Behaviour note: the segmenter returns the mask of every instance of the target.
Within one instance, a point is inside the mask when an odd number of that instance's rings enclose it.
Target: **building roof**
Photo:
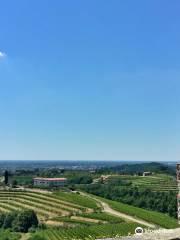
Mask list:
[[[68,179],[66,178],[44,178],[38,177],[33,179],[35,180],[48,181],[64,181]]]

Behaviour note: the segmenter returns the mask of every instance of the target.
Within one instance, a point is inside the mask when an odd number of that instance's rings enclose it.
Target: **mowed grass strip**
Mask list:
[[[157,225],[168,229],[172,228],[176,228],[180,226],[179,225],[177,219],[171,217],[165,214],[157,212],[144,209],[121,203],[121,202],[114,201],[98,197],[100,199],[104,202],[108,203],[111,208],[120,212],[125,213],[129,215],[134,216],[140,219],[142,219],[148,222],[153,223]]]

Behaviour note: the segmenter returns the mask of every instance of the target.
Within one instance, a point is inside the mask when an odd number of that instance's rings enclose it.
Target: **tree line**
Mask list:
[[[35,230],[38,226],[38,219],[35,212],[32,210],[23,210],[21,211],[14,211],[7,213],[1,213],[0,216],[0,228],[6,229],[10,229],[15,232],[19,232],[26,233],[26,232]]]
[[[89,193],[93,194],[112,200],[121,202],[127,204],[146,209],[161,212],[167,214],[172,217],[177,218],[177,204],[176,193],[172,191],[166,192],[156,192],[152,191],[149,189],[140,189],[136,187],[130,186],[126,186],[126,182],[122,182],[122,184],[118,181],[118,185],[116,185],[117,183],[113,182],[114,183],[100,184],[101,183],[82,186],[81,187],[81,188]]]

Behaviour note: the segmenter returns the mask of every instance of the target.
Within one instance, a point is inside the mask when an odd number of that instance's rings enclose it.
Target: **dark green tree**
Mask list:
[[[12,182],[12,187],[15,188],[16,187],[18,183],[17,184],[17,180],[14,179]]]
[[[13,227],[12,226],[12,224],[15,219],[16,219],[17,213],[16,211],[12,211],[14,212],[7,213],[4,219],[4,222],[2,227],[5,229]]]
[[[3,226],[5,218],[6,217],[4,213],[1,213],[0,216],[0,228]]]
[[[9,174],[7,170],[5,170],[4,175],[4,180],[6,186],[8,183],[9,178]]]
[[[33,227],[33,228],[37,228],[38,224],[38,220],[36,214],[33,210],[24,210],[26,211],[19,212],[15,220],[13,221],[12,226],[13,230],[19,232],[28,232],[29,229]]]

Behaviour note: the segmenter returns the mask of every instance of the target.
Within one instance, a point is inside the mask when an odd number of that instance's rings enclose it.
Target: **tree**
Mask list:
[[[13,221],[15,220],[18,212],[16,211],[12,211],[14,212],[7,213],[4,219],[3,228],[5,229],[13,227],[12,226]]]
[[[0,228],[3,226],[5,218],[6,217],[4,213],[1,213],[0,216]]]
[[[7,170],[5,170],[4,175],[4,181],[6,186],[8,183],[9,178],[8,180],[9,177],[9,174]]]
[[[16,187],[18,183],[17,184],[17,180],[14,179],[12,182],[12,187],[15,188]]]
[[[72,184],[88,184],[92,183],[93,180],[91,176],[85,175],[81,175],[83,176],[78,176],[74,177],[71,179],[70,179],[69,183]]]
[[[21,232],[28,232],[29,229],[33,227],[34,228],[36,228],[38,225],[38,220],[36,214],[33,210],[24,210],[26,211],[19,212],[16,219],[13,222],[12,227],[14,231]]]

